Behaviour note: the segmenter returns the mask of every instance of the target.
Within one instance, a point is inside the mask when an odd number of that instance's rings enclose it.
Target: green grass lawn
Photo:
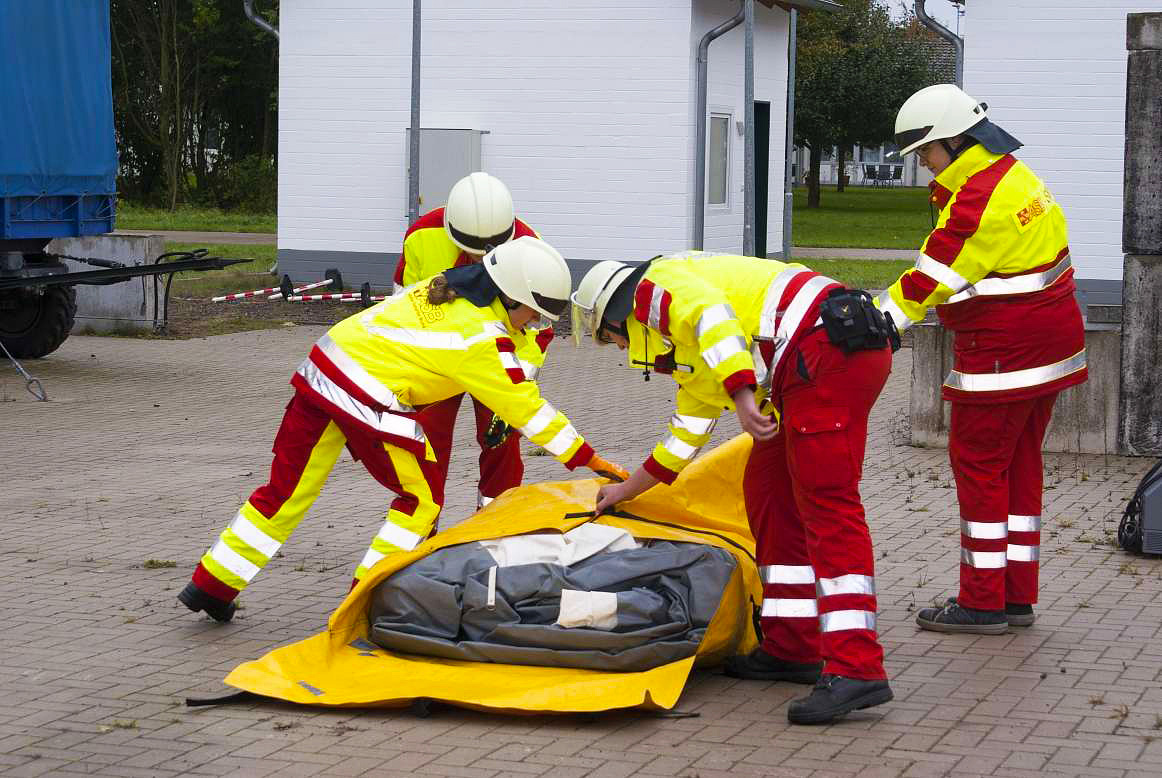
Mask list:
[[[275,233],[277,221],[276,214],[254,214],[235,212],[224,212],[218,209],[181,206],[173,212],[162,209],[146,208],[129,203],[121,202],[117,205],[116,226],[120,229],[144,230],[148,229],[229,232]]]
[[[208,297],[228,293],[245,291],[277,285],[279,279],[268,273],[276,258],[276,247],[272,245],[233,245],[229,244],[207,245],[192,243],[165,242],[166,251],[188,251],[200,248],[209,248],[209,255],[227,258],[246,258],[252,261],[224,269],[200,272],[190,271],[180,273],[175,277],[172,288],[175,294],[186,297]]]
[[[903,271],[913,266],[913,262],[898,260],[807,259],[791,259],[795,262],[802,264],[829,277],[841,282],[850,287],[868,290],[882,290],[895,281]]]
[[[793,195],[792,238],[794,246],[871,248],[917,249],[931,229],[927,188],[891,188],[849,187],[841,194],[832,186],[822,186],[819,209],[806,208],[806,188],[796,186]]]

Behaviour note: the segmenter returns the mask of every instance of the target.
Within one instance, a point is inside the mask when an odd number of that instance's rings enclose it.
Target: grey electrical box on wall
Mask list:
[[[481,138],[487,131],[464,129],[421,128],[420,132],[419,209],[420,215],[443,205],[452,186],[461,178],[473,172],[481,170]],[[405,190],[405,203],[408,177],[410,170],[410,128],[405,133],[405,159],[407,166],[403,179]]]

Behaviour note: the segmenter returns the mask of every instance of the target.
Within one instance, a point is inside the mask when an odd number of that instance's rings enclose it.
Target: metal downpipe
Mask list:
[[[754,256],[756,247],[755,236],[756,205],[755,176],[754,45],[754,0],[742,0],[745,14],[744,37],[745,41],[744,52],[744,199],[743,256]]]
[[[926,0],[915,0],[915,9],[917,18],[927,27],[935,32],[941,37],[953,44],[955,49],[956,63],[955,81],[957,86],[963,88],[964,52],[964,40],[958,36],[928,14],[925,7]]]
[[[279,34],[278,29],[256,13],[253,6],[253,0],[243,0],[243,6],[244,12],[248,19],[258,27],[272,35],[279,40]]]
[[[789,20],[788,43],[788,64],[785,154],[783,225],[783,261],[787,262],[791,261],[792,240],[793,190],[794,181],[793,174],[794,127],[796,69],[797,57],[797,9],[791,8]]]
[[[413,0],[410,124],[408,179],[408,223],[412,224],[418,219],[419,213],[420,132],[420,94],[421,72],[421,0]]]
[[[696,249],[702,249],[704,241],[705,215],[707,103],[707,75],[708,49],[711,42],[743,22],[745,17],[745,8],[740,6],[738,14],[707,32],[699,42],[696,58],[696,152],[694,178],[694,225],[692,247]]]

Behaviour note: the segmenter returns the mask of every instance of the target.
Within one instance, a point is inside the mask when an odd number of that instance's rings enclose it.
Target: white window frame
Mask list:
[[[705,203],[707,208],[716,211],[729,211],[732,206],[732,193],[731,188],[732,178],[733,148],[732,131],[734,127],[733,109],[723,107],[711,107],[707,116],[706,182]],[[725,141],[724,201],[720,203],[712,202],[710,185],[711,173],[711,147],[713,122],[717,119],[725,121]]]

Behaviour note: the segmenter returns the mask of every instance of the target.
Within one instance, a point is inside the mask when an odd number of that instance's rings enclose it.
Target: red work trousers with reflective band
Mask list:
[[[890,373],[891,355],[889,348],[844,353],[819,330],[804,337],[786,371],[780,396],[782,411],[781,429],[772,441],[755,443],[744,473],[744,497],[765,587],[760,623],[763,635],[762,648],[771,655],[797,662],[825,662],[823,672],[856,679],[884,680],[883,653],[875,631],[876,604],[872,545],[859,492],[869,413]]]
[[[957,602],[969,608],[1000,611],[1006,603],[1031,605],[1037,603],[1043,475],[1041,449],[1057,393],[1030,399],[988,405],[952,403],[949,456],[956,482],[961,521],[961,585]]]
[[[432,533],[444,499],[443,478],[434,459],[420,458],[411,452],[375,438],[341,418],[333,418],[301,393],[296,392],[286,409],[273,446],[274,455],[269,482],[255,490],[211,548],[203,556],[193,575],[193,580],[205,593],[229,602],[253,579],[291,535],[320,493],[344,446],[380,484],[396,493],[383,524],[357,567],[353,578],[359,581],[376,562],[391,553],[414,548]]]
[[[478,507],[482,507],[508,489],[520,485],[523,477],[523,465],[519,449],[520,434],[513,429],[502,444],[493,448],[487,448],[485,437],[494,414],[490,409],[473,398],[476,423],[476,439],[480,447],[479,464]],[[442,490],[448,474],[455,421],[464,395],[460,394],[422,408],[418,418],[434,451]]]

